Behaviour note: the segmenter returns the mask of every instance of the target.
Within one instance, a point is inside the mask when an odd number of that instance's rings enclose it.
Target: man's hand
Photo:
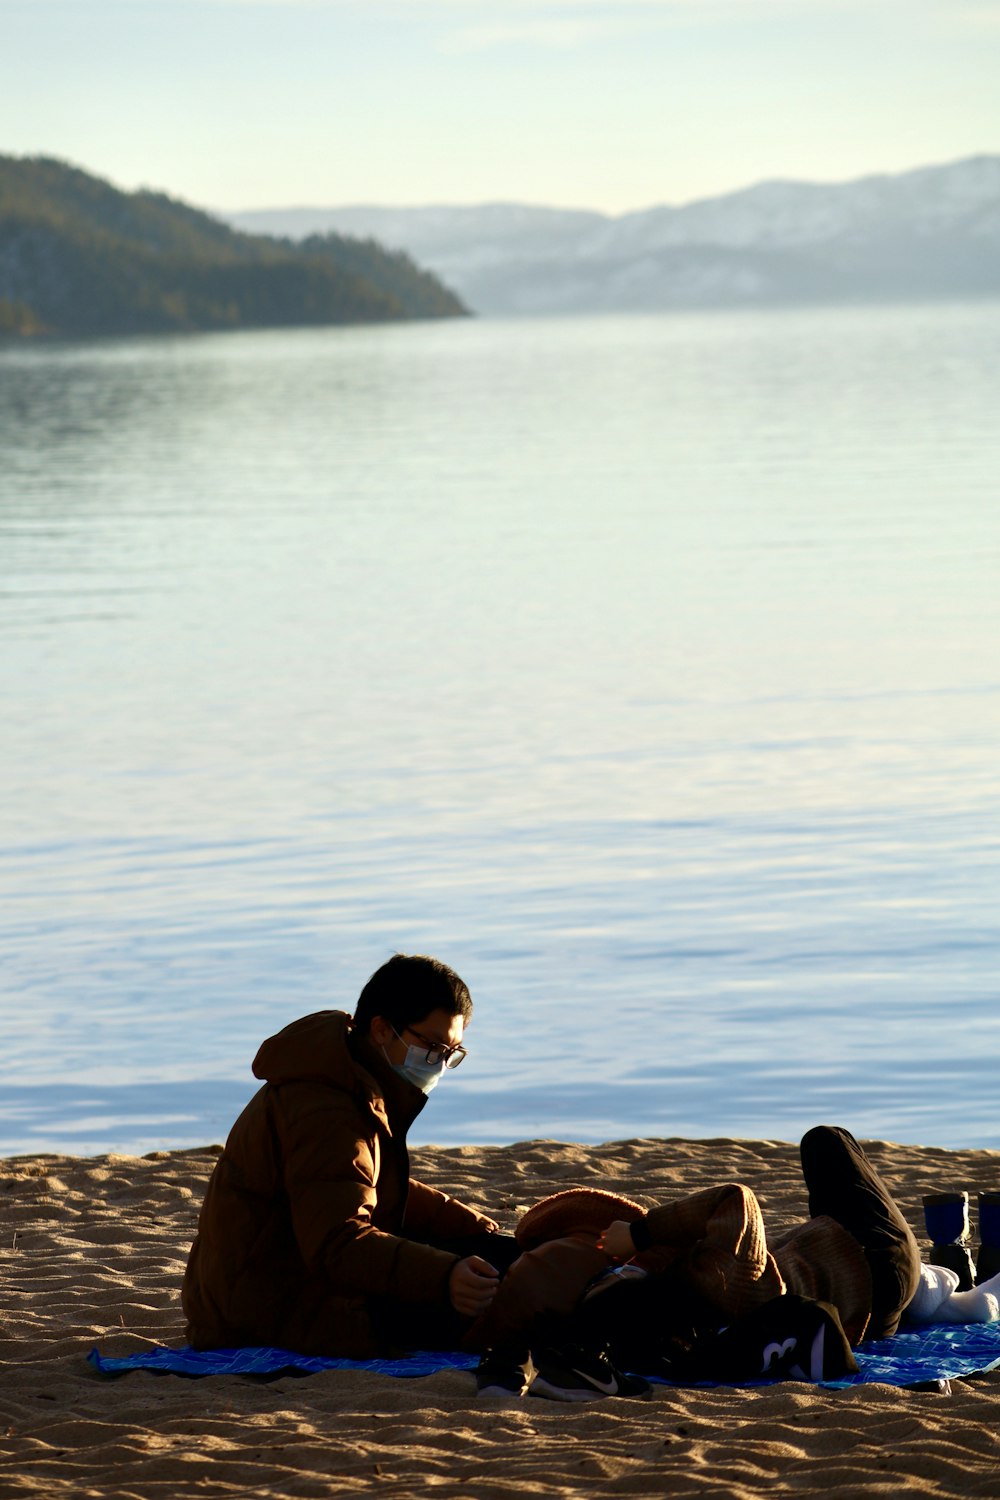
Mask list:
[[[500,1275],[496,1268],[479,1256],[469,1256],[457,1262],[451,1273],[448,1286],[449,1299],[454,1310],[464,1317],[473,1318],[485,1312],[495,1297]]]
[[[612,1222],[598,1239],[597,1246],[614,1259],[627,1261],[637,1253],[628,1221],[617,1220]]]

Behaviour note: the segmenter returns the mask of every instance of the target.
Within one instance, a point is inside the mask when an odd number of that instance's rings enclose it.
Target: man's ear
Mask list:
[[[369,1030],[369,1035],[374,1044],[379,1047],[387,1046],[395,1037],[395,1033],[390,1024],[381,1016],[376,1016],[371,1019]]]

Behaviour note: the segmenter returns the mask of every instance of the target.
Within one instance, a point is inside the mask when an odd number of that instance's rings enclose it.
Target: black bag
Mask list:
[[[814,1382],[840,1379],[859,1370],[835,1306],[788,1293],[773,1299],[716,1332],[698,1335],[688,1351],[681,1351],[661,1361],[659,1372],[669,1379],[737,1383],[759,1380],[797,1380]]]

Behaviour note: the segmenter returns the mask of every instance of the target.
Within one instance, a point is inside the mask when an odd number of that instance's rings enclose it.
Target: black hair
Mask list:
[[[471,1017],[473,1007],[469,989],[462,979],[447,965],[431,957],[396,953],[372,975],[362,990],[355,1009],[354,1024],[359,1032],[366,1035],[374,1017],[381,1016],[398,1032],[424,1019],[434,1010],[442,1009],[452,1016],[461,1016],[466,1024]]]

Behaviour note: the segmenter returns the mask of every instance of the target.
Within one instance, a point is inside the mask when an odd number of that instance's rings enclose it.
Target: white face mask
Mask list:
[[[426,1063],[426,1047],[410,1045],[407,1050],[406,1057],[402,1063],[393,1063],[387,1058],[394,1071],[421,1090],[425,1095],[430,1093],[437,1084],[445,1070],[445,1060],[433,1065]]]

